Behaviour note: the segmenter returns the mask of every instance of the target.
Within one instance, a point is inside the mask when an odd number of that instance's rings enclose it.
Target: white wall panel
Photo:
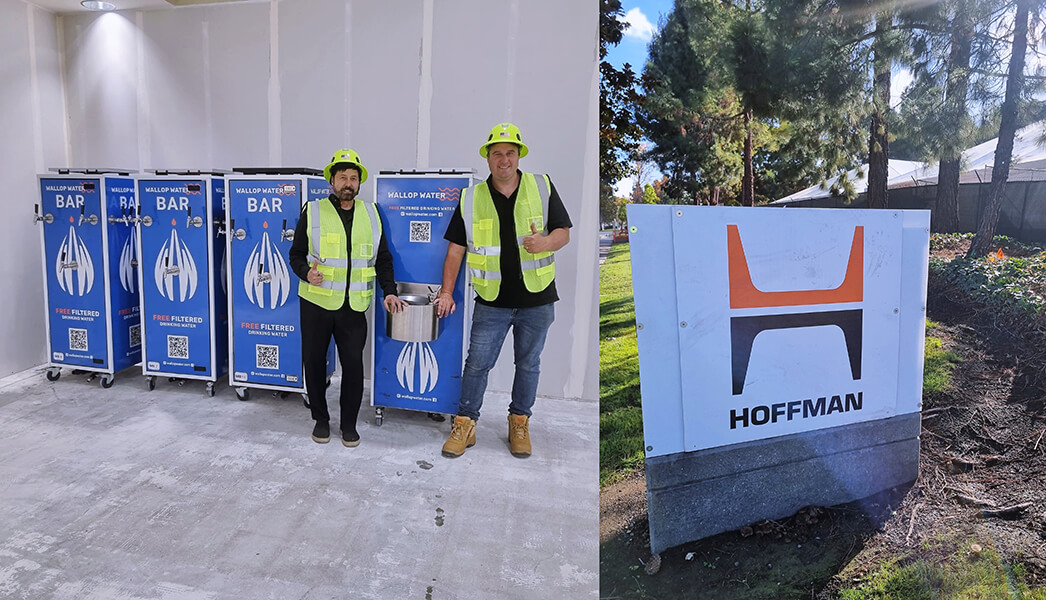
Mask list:
[[[268,156],[269,103],[267,93],[269,74],[269,8],[263,4],[247,4],[203,10],[209,33],[209,72],[205,73],[210,83],[209,103],[203,108],[211,115],[204,123],[210,127],[199,133],[209,139],[213,152],[210,168],[226,168],[269,165]],[[284,93],[295,93],[294,89]]]
[[[0,280],[6,283],[0,287],[0,341],[0,378],[42,363],[45,359],[42,268],[38,227],[32,225],[33,205],[39,201],[35,174],[47,163],[64,159],[64,120],[58,91],[60,78],[55,16],[20,2],[0,2],[0,78],[0,133],[0,179],[3,183],[0,206],[4,218],[0,222]]]
[[[136,168],[138,160],[136,107],[137,102],[136,59],[135,47],[137,31],[131,15],[116,13],[103,13],[75,19],[65,18],[66,50],[65,66],[66,96],[70,122],[71,164],[60,166]]]

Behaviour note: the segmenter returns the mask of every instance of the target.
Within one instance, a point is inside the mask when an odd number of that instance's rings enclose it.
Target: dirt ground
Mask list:
[[[761,523],[669,549],[655,561],[650,557],[644,480],[642,473],[600,491],[601,599],[648,599],[835,599],[839,587],[856,583],[890,556],[924,556],[935,560],[942,539],[963,539],[996,548],[1005,561],[1024,563],[1031,586],[1046,586],[1046,338],[1041,328],[1003,318],[932,275],[928,292],[928,317],[940,324],[927,333],[942,340],[943,348],[959,356],[948,390],[924,398],[919,479],[914,484],[844,506],[807,508],[789,519]],[[951,256],[966,251],[969,239],[935,251],[938,255]]]

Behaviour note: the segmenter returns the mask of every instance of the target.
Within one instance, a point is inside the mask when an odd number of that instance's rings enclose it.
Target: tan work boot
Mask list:
[[[475,433],[476,421],[470,418],[463,416],[456,416],[454,421],[452,430],[448,439],[443,446],[442,451],[443,456],[451,458],[458,457],[462,455],[468,447],[474,446],[476,442],[476,437]]]
[[[522,415],[508,414],[510,451],[512,455],[522,459],[531,456],[531,446],[528,429],[529,419],[526,415]]]

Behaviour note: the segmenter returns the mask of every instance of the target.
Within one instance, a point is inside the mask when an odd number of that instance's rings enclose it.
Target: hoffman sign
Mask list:
[[[658,482],[656,461],[680,463],[710,464],[702,452],[716,450],[719,461],[732,450],[793,441],[823,431],[840,438],[838,433],[870,422],[884,432],[899,418],[920,410],[928,234],[928,211],[895,211],[630,205],[629,218],[648,481],[654,505],[658,486],[684,487],[699,480]],[[797,464],[823,454],[807,443],[807,449],[792,457]],[[846,451],[892,443],[864,437]],[[735,464],[729,469],[737,473],[753,470],[754,464]],[[763,454],[783,456],[777,449]]]

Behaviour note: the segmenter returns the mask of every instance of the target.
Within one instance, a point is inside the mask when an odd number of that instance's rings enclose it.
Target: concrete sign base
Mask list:
[[[854,501],[915,480],[918,476],[920,413],[912,413],[876,421],[871,421],[691,452],[647,458],[648,514],[658,516],[650,519],[650,544],[653,553],[694,540],[739,528],[759,520],[784,518],[807,506],[829,506]]]

